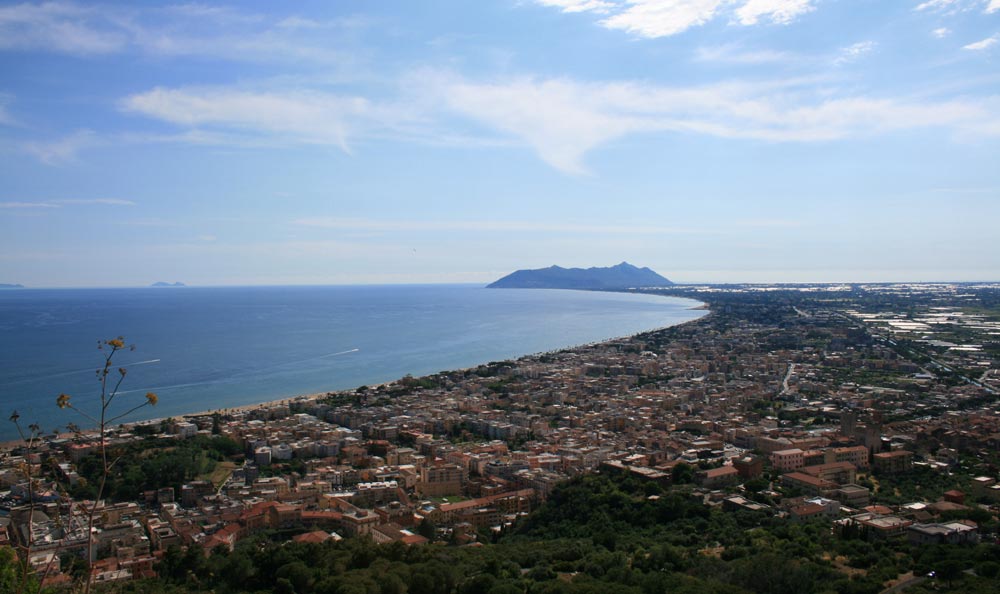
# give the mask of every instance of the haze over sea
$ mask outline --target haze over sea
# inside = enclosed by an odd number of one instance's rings
[[[245,405],[297,395],[349,388],[464,367],[623,336],[693,320],[705,314],[692,300],[620,293],[553,290],[490,290],[478,285],[395,285],[387,286],[244,287],[163,289],[26,289],[0,292],[0,411],[4,419],[16,408],[25,423],[38,422],[46,432],[62,428],[69,422],[85,425],[77,414],[55,407],[56,395],[67,392],[79,408],[94,410],[100,391],[94,372],[102,363],[102,352],[96,349],[97,340],[122,336],[137,349],[117,354],[114,365],[128,368],[122,396],[137,405],[148,390],[159,394],[159,404],[125,420],[165,417]],[[0,423],[1,440],[17,438],[12,423]]]

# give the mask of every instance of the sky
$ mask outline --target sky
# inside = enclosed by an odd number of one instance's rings
[[[623,261],[652,268],[676,282],[815,282],[1000,281],[1000,0],[580,0],[328,1],[205,3],[0,2],[0,282],[39,287],[144,286],[157,281],[220,285],[489,282],[518,268],[608,266]]]

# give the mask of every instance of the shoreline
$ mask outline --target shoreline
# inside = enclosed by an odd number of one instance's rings
[[[120,423],[113,425],[108,429],[116,430],[163,422],[168,419],[188,419],[211,416],[217,413],[224,416],[242,413],[295,402],[313,402],[332,394],[351,392],[363,385],[373,388],[391,385],[407,376],[405,375],[390,380],[373,384],[362,384],[348,388],[300,394],[292,394],[248,404],[183,413]],[[657,327],[625,335],[604,338],[599,340],[543,351],[529,353],[497,361],[516,361],[529,357],[565,352],[638,336],[701,321],[713,314],[709,304],[692,298],[639,291],[607,291],[618,293],[638,295],[647,295],[692,301],[697,304],[683,309],[690,311],[701,311],[708,312],[693,319],[670,325]],[[0,451],[9,451],[25,444],[21,439],[0,441]],[[440,371],[435,373],[450,373],[471,370],[494,361],[486,361],[477,364]],[[79,434],[85,436],[96,435],[97,430],[93,428],[81,429]],[[72,439],[76,433],[59,433],[58,438]],[[425,377],[432,374],[425,374],[417,377]]]
[[[711,315],[712,311],[708,303],[702,302],[686,297],[680,297],[669,295],[661,295],[665,297],[695,301],[700,305],[685,308],[689,310],[709,312],[694,319],[671,325],[663,326],[626,335],[606,338],[601,340],[569,346],[552,350],[530,353],[501,361],[517,361],[529,357],[533,357],[553,353],[559,353],[581,348],[599,345],[614,341],[633,338],[640,335],[664,330],[698,322]],[[243,412],[300,401],[314,401],[327,395],[354,391],[361,385],[350,388],[282,397],[277,399],[264,401],[254,404],[243,405],[221,409],[207,410],[180,415],[179,418],[192,418],[210,416],[216,413],[227,414]],[[475,369],[490,362],[485,362],[471,366],[445,370],[437,373],[451,373]],[[133,426],[145,423],[161,422],[168,417],[125,423],[120,426]],[[372,389],[393,384],[401,380],[403,376],[390,381],[367,385]],[[633,293],[639,294],[659,296],[654,293]],[[633,292],[616,291],[629,294]],[[428,377],[425,375],[414,378]]]

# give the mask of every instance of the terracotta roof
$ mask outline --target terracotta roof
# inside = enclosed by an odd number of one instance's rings
[[[824,507],[818,504],[812,503],[808,503],[792,508],[790,511],[791,514],[799,517],[816,515],[821,514],[825,511]]]
[[[704,471],[704,476],[707,478],[716,478],[740,473],[737,469],[731,466],[721,466],[723,467],[714,468]]]
[[[292,540],[295,542],[304,543],[321,543],[333,537],[328,533],[324,531],[314,531],[295,536]]]

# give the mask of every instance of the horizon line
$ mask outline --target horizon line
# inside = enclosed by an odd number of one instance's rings
[[[287,287],[291,288],[328,287],[431,286],[471,286],[480,285],[484,287],[494,281],[470,281],[466,282],[388,282],[326,283],[224,284],[185,284],[181,286],[127,285],[25,285],[17,283],[9,283],[7,287],[0,288],[0,292],[24,290],[70,290],[93,289],[161,289],[248,288]],[[772,282],[752,281],[748,282],[736,281],[673,282],[669,285],[613,288],[607,290],[636,289],[667,289],[675,287],[722,286],[820,286],[843,285],[891,285],[978,284],[1000,284],[1000,280],[977,279],[979,280],[932,280],[890,281],[776,281]]]

